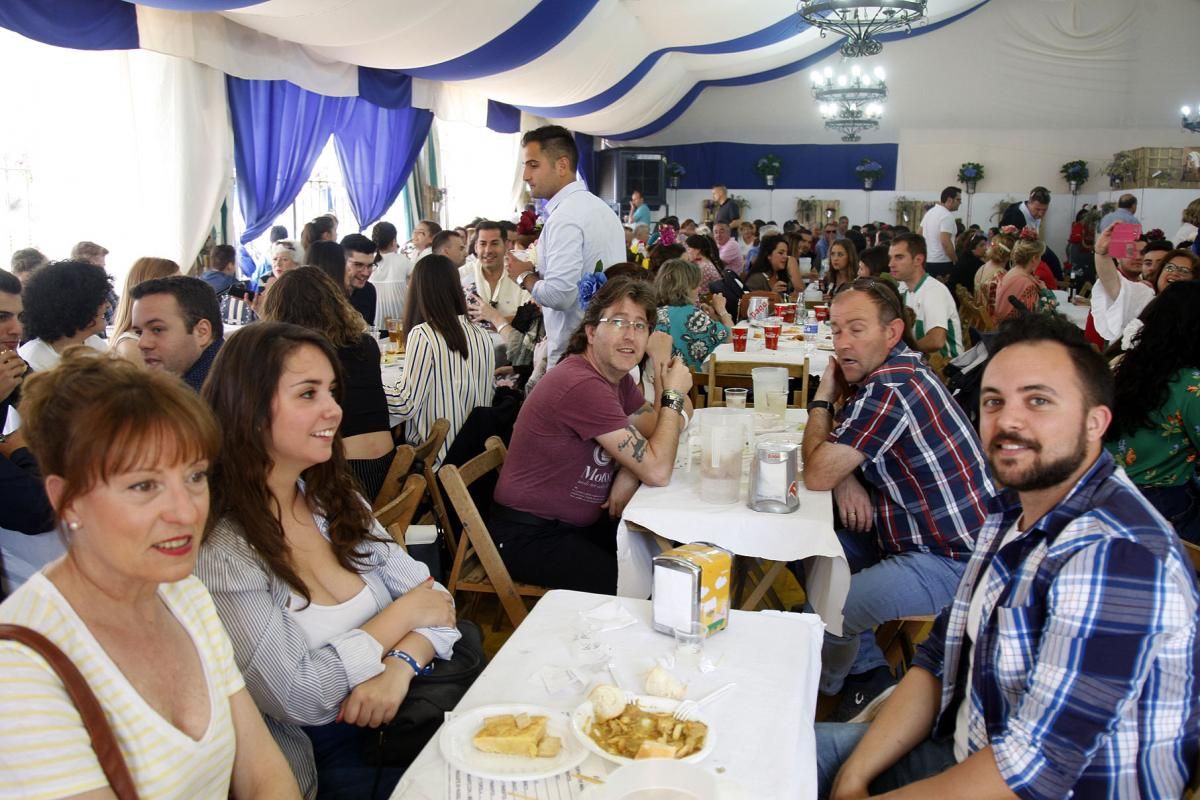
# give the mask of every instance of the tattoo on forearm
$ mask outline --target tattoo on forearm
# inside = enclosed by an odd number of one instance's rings
[[[639,464],[643,461],[648,442],[634,426],[630,425],[625,429],[628,434],[625,440],[618,445],[618,450],[622,451],[629,448],[632,456]]]
[[[647,403],[634,412],[634,416],[638,416],[653,412],[654,408],[652,404]]]

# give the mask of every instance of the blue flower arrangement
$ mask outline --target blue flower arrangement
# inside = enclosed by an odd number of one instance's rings
[[[585,276],[578,282],[577,287],[579,298],[579,308],[585,311],[591,299],[608,280],[604,273],[602,261],[597,261],[594,272]]]
[[[961,165],[957,176],[959,181],[964,183],[981,181],[984,177],[984,169],[983,165],[977,162],[966,162]]]
[[[870,159],[864,159],[856,166],[855,171],[859,179],[878,179],[882,177],[884,173],[882,165],[875,161]]]

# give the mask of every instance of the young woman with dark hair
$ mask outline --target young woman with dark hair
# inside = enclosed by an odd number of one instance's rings
[[[109,307],[111,279],[102,268],[84,261],[58,261],[38,269],[24,286],[22,319],[26,336],[30,337],[17,351],[34,371],[46,371],[57,365],[63,352],[72,345],[83,344],[101,351],[107,350],[107,345],[99,335],[105,331],[105,314]]]
[[[394,455],[393,442],[380,368],[380,353],[377,341],[367,333],[362,318],[331,278],[315,267],[304,267],[283,274],[272,286],[264,302],[262,319],[295,324],[321,334],[333,344],[344,376],[342,405],[343,413],[340,428],[345,453],[365,498],[372,500],[378,495]]]
[[[772,291],[782,294],[790,293],[795,287],[791,286],[787,269],[789,256],[787,242],[781,234],[772,234],[763,237],[757,254],[748,271],[745,285],[746,291]]]
[[[442,449],[435,456],[438,465],[473,408],[492,405],[495,349],[489,334],[469,321],[459,271],[446,256],[428,255],[418,261],[410,277],[405,322],[407,356],[403,380],[388,397],[389,409],[392,416],[406,420],[405,433],[407,442],[417,445],[427,438],[436,419],[445,417],[450,423],[450,429]]]
[[[315,267],[323,272],[334,281],[344,295],[348,294],[345,288],[346,282],[346,259],[345,250],[341,244],[331,241],[317,241],[305,249],[306,260],[304,265]]]
[[[366,765],[363,746],[369,728],[390,722],[405,697],[412,679],[436,658],[448,659],[457,636],[452,598],[377,525],[348,468],[338,427],[342,417],[342,376],[336,352],[324,336],[292,324],[265,321],[248,326],[225,344],[202,390],[220,422],[222,445],[211,472],[213,525],[201,548],[195,572],[212,595],[248,689],[308,798],[316,796],[319,788],[332,796],[367,797],[376,780],[390,791],[401,771]]]
[[[692,235],[685,240],[686,249],[684,259],[696,265],[700,270],[699,287],[699,298],[706,301],[711,295],[710,284],[722,280],[723,266],[715,241],[710,236]]]
[[[1181,538],[1200,545],[1200,495],[1195,484],[1197,461],[1200,456],[1200,316],[1194,312],[1200,301],[1200,282],[1184,281],[1168,285],[1141,313],[1141,331],[1131,336],[1132,344],[1116,366],[1113,420],[1106,434],[1106,445],[1144,495],[1175,527]]]
[[[859,265],[858,250],[850,239],[838,239],[829,245],[829,271],[826,279],[830,293],[835,293],[843,286],[854,280]]]
[[[311,246],[320,241],[336,241],[337,225],[337,220],[330,215],[322,215],[305,224],[301,232],[301,243],[304,259],[304,264],[314,264],[309,253]]]

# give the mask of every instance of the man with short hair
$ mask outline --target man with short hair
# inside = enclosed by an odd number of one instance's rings
[[[21,342],[23,331],[21,317],[23,309],[21,292],[23,287],[19,279],[10,273],[0,270],[0,432],[2,432],[10,405],[15,406],[19,388],[29,367],[17,352]]]
[[[221,244],[214,247],[210,256],[210,268],[200,275],[200,279],[212,287],[214,292],[219,295],[226,292],[236,281],[236,251],[231,245]]]
[[[1174,249],[1172,242],[1165,240],[1147,241],[1142,252],[1140,279],[1152,287],[1156,287],[1163,263],[1166,259],[1166,255]]]
[[[572,334],[566,357],[541,379],[520,410],[494,496],[495,504],[487,527],[514,579],[542,586],[614,594],[617,586],[616,521],[640,482],[662,487],[671,480],[679,434],[686,425],[691,374],[680,358],[671,358],[670,335],[657,333],[653,349],[650,345],[658,304],[651,284],[632,278],[616,278],[603,285],[592,298],[580,325]],[[647,403],[630,373],[650,347],[655,368],[655,385],[662,388],[661,404]]]
[[[438,223],[428,219],[419,221],[412,231],[411,240],[415,254],[414,261],[432,253],[432,240],[442,229]]]
[[[578,152],[571,132],[560,126],[552,125],[526,132],[523,137],[523,176],[533,197],[545,199],[547,219],[539,239],[539,272],[526,262],[510,259],[508,265],[509,276],[541,306],[548,340],[548,363],[553,367],[565,352],[568,340],[584,314],[579,303],[579,284],[584,277],[626,259],[624,231],[619,218],[600,198],[588,191],[586,185],[576,178]]]
[[[830,245],[838,238],[838,228],[835,222],[830,221],[823,226],[821,238],[816,242],[816,249],[819,259],[823,264],[828,258],[828,253]]]
[[[504,322],[511,322],[518,308],[529,302],[531,294],[519,288],[504,269],[504,258],[514,259],[507,254],[503,230],[497,222],[485,220],[476,225],[476,263],[461,266],[459,272],[461,281],[468,294],[468,311],[474,321],[479,319],[478,304],[488,302],[503,318]]]
[[[681,239],[695,234],[697,229],[697,225],[695,221],[689,218],[681,223],[679,231]]]
[[[652,225],[652,217],[650,207],[646,205],[644,197],[640,189],[634,188],[632,192],[630,201],[631,209],[627,221],[635,225],[644,224],[648,226]]]
[[[953,213],[961,206],[961,190],[955,186],[947,186],[941,193],[939,202],[930,207],[922,219],[917,232],[924,237],[927,259],[924,269],[936,278],[943,280],[950,275],[957,260],[954,243],[957,232],[957,227]]]
[[[839,721],[867,720],[895,683],[873,633],[874,626],[899,617],[936,614],[951,597],[973,546],[974,534],[984,518],[984,504],[993,492],[980,443],[967,417],[911,344],[900,299],[890,284],[878,279],[857,280],[833,298],[830,317],[835,352],[811,402],[803,445],[806,486],[813,491],[833,490],[843,528],[838,534],[853,573],[844,609],[841,635],[826,634],[820,689],[826,695],[843,694],[833,718]]]
[[[712,196],[714,204],[714,223],[723,222],[732,227],[739,223],[740,217],[740,209],[737,203],[729,195],[727,188],[719,184],[712,187]]]
[[[351,304],[362,316],[368,326],[373,326],[375,322],[376,301],[377,295],[375,286],[369,282],[376,260],[376,244],[368,237],[358,232],[346,236],[340,241],[345,252],[346,264],[345,287]]]
[[[455,230],[446,229],[434,236],[431,245],[431,253],[446,256],[456,268],[462,268],[467,259],[467,249],[465,239]]]
[[[1008,206],[999,223],[1000,228],[1010,225],[1014,226],[1019,230],[1025,227],[1030,227],[1040,232],[1040,225],[1047,211],[1050,200],[1050,191],[1044,187],[1039,186],[1031,190],[1028,200],[1019,204],[1015,203]]]
[[[719,222],[713,226],[714,239],[718,247],[719,257],[725,268],[740,273],[743,267],[744,259],[737,242],[731,235],[731,228],[727,223]]]
[[[49,263],[47,257],[35,248],[24,248],[13,252],[11,260],[11,273],[23,284],[30,278],[37,269]]]
[[[993,353],[982,374],[980,422],[983,442],[995,476],[1007,490],[990,501],[988,515],[952,603],[943,610],[910,669],[871,726],[817,724],[818,796],[857,798],[884,792],[895,798],[1181,798],[1200,751],[1200,695],[1195,691],[1200,648],[1196,633],[1199,599],[1193,567],[1171,525],[1150,505],[1101,445],[1111,418],[1112,378],[1106,362],[1071,322],[1054,315],[1024,315],[1007,321],[991,344]]]
[[[837,227],[837,239],[845,239],[850,227],[849,218],[843,215],[839,217]]]
[[[1135,324],[1146,306],[1170,283],[1179,280],[1191,280],[1199,277],[1196,257],[1186,250],[1177,249],[1169,250],[1161,256],[1152,255],[1151,260],[1159,263],[1153,285],[1144,279],[1145,256],[1143,248],[1149,249],[1150,245],[1141,240],[1134,241],[1127,257],[1114,259],[1109,251],[1113,229],[1111,225],[1096,238],[1094,253],[1097,279],[1093,287],[1091,317],[1097,334],[1108,342],[1121,339],[1131,324]]]
[[[98,244],[90,241],[85,240],[79,242],[74,245],[70,253],[70,260],[83,261],[101,267],[106,267],[106,257],[110,250]]]
[[[185,276],[171,276],[144,281],[129,290],[133,299],[132,329],[139,337],[138,345],[147,367],[164,370],[178,376],[195,390],[199,391],[223,342],[223,326],[217,298],[209,285],[197,278]]]
[[[913,310],[915,317],[914,333],[917,347],[923,353],[938,353],[951,360],[960,354],[963,340],[957,306],[947,286],[936,279],[930,280],[925,268],[925,239],[918,234],[906,233],[894,237],[889,248],[889,271],[899,284],[899,290],[907,307]]]
[[[1116,209],[1103,216],[1097,229],[1101,231],[1105,230],[1113,224],[1118,222],[1130,224],[1141,224],[1136,215],[1138,202],[1137,196],[1131,193],[1125,193],[1119,197]]]

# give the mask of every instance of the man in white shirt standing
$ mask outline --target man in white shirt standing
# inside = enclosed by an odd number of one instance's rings
[[[523,134],[523,177],[533,197],[547,199],[547,219],[539,240],[540,274],[531,270],[529,264],[514,258],[509,260],[509,274],[521,289],[527,290],[542,308],[547,335],[549,364],[553,367],[565,352],[569,337],[584,317],[579,301],[578,284],[584,276],[594,272],[598,263],[605,267],[625,260],[625,238],[621,221],[600,198],[588,191],[584,183],[576,179],[578,153],[571,132],[560,126],[545,126]]]
[[[899,291],[907,307],[913,310],[915,317],[913,333],[920,351],[928,354],[937,353],[951,359],[960,354],[962,347],[961,325],[956,304],[947,287],[937,279],[931,279],[925,268],[925,239],[918,234],[907,233],[894,237],[889,249],[889,270],[899,284]]]
[[[942,190],[939,203],[933,205],[922,218],[917,232],[924,237],[927,256],[925,270],[940,280],[951,273],[956,261],[954,242],[957,231],[957,227],[953,213],[961,206],[961,190],[955,186],[949,186]]]

